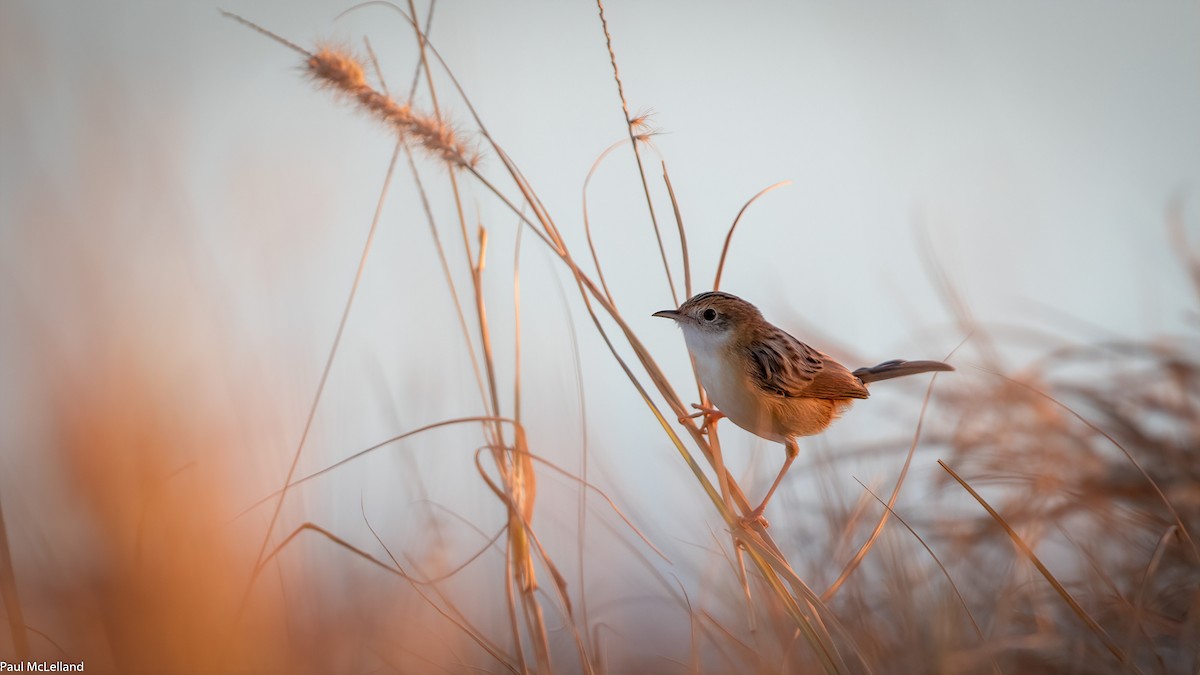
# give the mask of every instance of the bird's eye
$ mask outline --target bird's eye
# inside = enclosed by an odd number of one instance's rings
[[[717,312],[713,309],[710,308],[705,310],[702,314],[703,319],[706,321],[711,322],[715,320],[717,316]]]

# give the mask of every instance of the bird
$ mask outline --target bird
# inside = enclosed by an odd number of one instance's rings
[[[756,306],[734,295],[716,290],[694,295],[676,309],[657,311],[651,316],[672,319],[681,329],[699,379],[713,407],[692,406],[701,412],[680,419],[705,415],[710,422],[725,417],[744,430],[767,440],[784,444],[787,458],[761,503],[742,518],[744,523],[758,522],[767,525],[762,513],[798,454],[797,438],[821,433],[856,400],[869,398],[868,383],[923,373],[955,370],[949,364],[930,360],[908,361],[898,359],[851,371],[847,367],[767,321]]]

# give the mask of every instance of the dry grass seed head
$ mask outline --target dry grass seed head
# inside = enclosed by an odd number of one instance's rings
[[[479,161],[478,153],[463,142],[452,125],[436,117],[417,114],[408,103],[402,104],[368,85],[362,60],[345,47],[325,45],[309,56],[307,66],[309,73],[319,84],[351,98],[373,116],[391,126],[401,137],[413,140],[431,154],[453,165],[473,168]]]
[[[367,87],[365,73],[358,57],[344,48],[337,48],[327,45],[319,48],[317,52],[309,57],[307,64],[311,75],[320,83],[328,85],[347,93],[356,93],[358,89]]]
[[[634,117],[629,120],[629,126],[636,131],[653,131],[654,127],[652,123],[652,119],[656,113],[652,108],[645,108],[638,111]]]

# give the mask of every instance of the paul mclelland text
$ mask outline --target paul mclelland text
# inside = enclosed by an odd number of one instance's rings
[[[84,672],[84,662],[72,663],[57,661],[53,662],[45,661],[16,661],[12,662],[0,660],[0,673],[17,672]]]

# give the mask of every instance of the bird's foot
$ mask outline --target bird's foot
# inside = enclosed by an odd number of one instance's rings
[[[688,420],[703,416],[705,418],[702,431],[705,431],[709,427],[714,425],[719,420],[726,416],[719,410],[710,406],[704,406],[694,403],[690,406],[700,412],[680,417],[679,420],[682,424]]]

